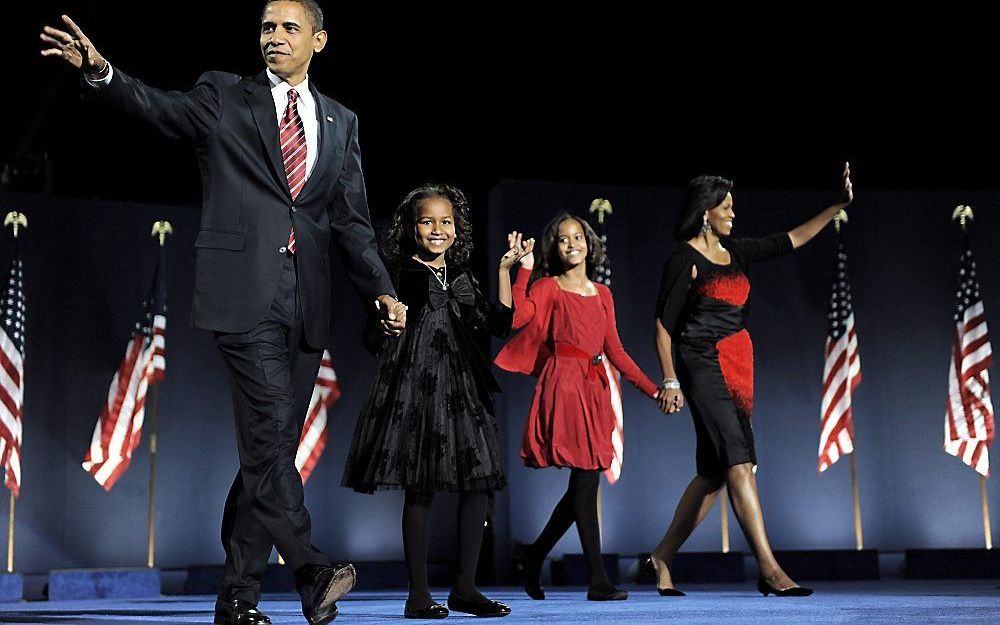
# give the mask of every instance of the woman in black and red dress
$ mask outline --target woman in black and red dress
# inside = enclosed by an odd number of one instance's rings
[[[811,240],[853,198],[849,168],[845,163],[843,199],[791,231],[757,239],[730,239],[734,216],[731,181],[717,176],[701,176],[690,181],[674,237],[680,243],[665,265],[656,310],[657,349],[664,378],[664,398],[668,412],[678,412],[686,403],[691,409],[697,440],[696,461],[697,473],[680,500],[667,533],[649,558],[657,575],[660,594],[666,596],[684,594],[674,588],[669,569],[673,556],[709,511],[723,485],[727,485],[732,507],[759,564],[758,590],[765,595],[800,596],[811,594],[812,590],[798,586],[777,564],[766,536],[755,478],[756,456],[750,419],[753,396],[753,345],[744,324],[745,306],[750,290],[747,271],[752,263],[785,254]]]

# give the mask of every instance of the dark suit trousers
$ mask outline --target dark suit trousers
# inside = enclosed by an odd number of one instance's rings
[[[271,306],[263,319],[254,329],[244,333],[216,333],[216,343],[230,371],[240,466],[226,501],[221,534],[226,556],[225,570],[219,597],[224,600],[237,598],[257,603],[260,583],[273,545],[293,571],[306,564],[329,565],[329,561],[311,542],[311,520],[305,507],[301,479],[294,463],[300,433],[321,359],[321,352],[312,349],[305,343],[299,302],[294,257],[287,257]]]

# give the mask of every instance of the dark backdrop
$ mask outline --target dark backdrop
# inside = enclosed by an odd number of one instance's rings
[[[171,219],[167,373],[159,394],[160,434],[157,492],[158,564],[166,568],[223,560],[217,536],[222,503],[237,463],[227,381],[210,334],[188,326],[197,210],[175,207],[4,193],[0,205],[27,212],[31,224],[23,239],[28,304],[23,489],[18,508],[17,569],[29,573],[60,567],[141,565],[145,560],[148,448],[145,440],[128,472],[108,494],[79,466],[152,274],[156,251],[148,230],[155,219]],[[941,449],[954,293],[960,240],[957,225],[949,222],[951,207],[966,202],[978,210],[973,227],[989,324],[1000,327],[996,232],[996,193],[870,192],[856,201],[846,233],[864,376],[856,396],[855,419],[866,546],[891,551],[912,547],[976,547],[982,542],[978,476]],[[788,257],[754,266],[750,324],[757,355],[755,414],[761,496],[772,541],[777,548],[847,548],[853,545],[849,474],[846,460],[819,477],[816,466],[825,310],[833,259],[832,231],[825,231],[811,244]],[[615,211],[608,224],[619,327],[626,348],[651,376],[657,376],[651,319],[661,265],[672,247],[667,236],[680,205],[679,189],[587,186],[531,182],[504,182],[491,193],[488,230],[489,256],[499,258],[505,231],[518,227],[535,234],[556,210],[582,211],[594,196],[612,200]],[[338,486],[356,416],[368,392],[373,362],[360,346],[360,305],[340,272],[336,272],[332,355],[345,394],[332,411],[330,443],[306,489],[318,544],[337,559],[400,560],[400,493],[361,496]],[[653,547],[693,471],[693,432],[687,411],[667,418],[629,387],[625,392],[625,464],[621,482],[603,490],[606,549],[630,555]],[[497,496],[496,527],[499,562],[508,562],[514,542],[534,539],[566,483],[566,471],[523,469],[516,455],[534,380],[504,373],[497,413],[505,439],[510,487]],[[823,206],[831,194],[806,191],[742,191],[736,187],[737,233],[750,236],[790,228]],[[437,506],[433,543],[436,559],[451,559],[455,501],[445,495]],[[718,516],[715,510],[686,548],[693,550],[719,549]],[[556,550],[579,550],[574,532]],[[1000,492],[989,482],[994,519]],[[11,248],[5,237],[0,260],[6,264]],[[733,523],[734,547],[744,545]]]

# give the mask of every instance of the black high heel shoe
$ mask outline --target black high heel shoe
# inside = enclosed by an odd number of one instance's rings
[[[524,590],[528,596],[535,600],[545,600],[545,593],[540,584],[541,571],[543,560],[538,559],[530,545],[526,545],[524,549],[524,555],[522,563],[523,571],[523,586]]]
[[[660,596],[667,597],[671,597],[686,596],[686,593],[675,588],[661,588],[657,586],[657,591]],[[651,556],[650,556],[645,559],[643,564],[652,572],[654,579],[658,579],[658,574],[656,570],[656,566]]]
[[[771,586],[765,580],[763,576],[759,576],[757,583],[757,589],[765,598],[769,594],[773,594],[778,597],[802,597],[812,595],[815,591],[811,588],[796,586],[784,589],[778,589]]]

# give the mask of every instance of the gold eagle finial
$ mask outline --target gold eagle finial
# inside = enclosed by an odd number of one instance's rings
[[[598,213],[598,224],[604,224],[605,214],[613,214],[612,204],[607,199],[601,198],[597,198],[592,201],[589,209],[589,213]]]
[[[169,221],[161,220],[162,221],[157,221],[153,224],[151,236],[159,236],[159,243],[161,247],[165,245],[166,236],[173,233],[173,228]]]
[[[25,214],[15,211],[11,211],[6,215],[3,223],[5,227],[13,224],[13,235],[15,239],[19,236],[19,228],[22,227],[26,228],[29,225]]]

